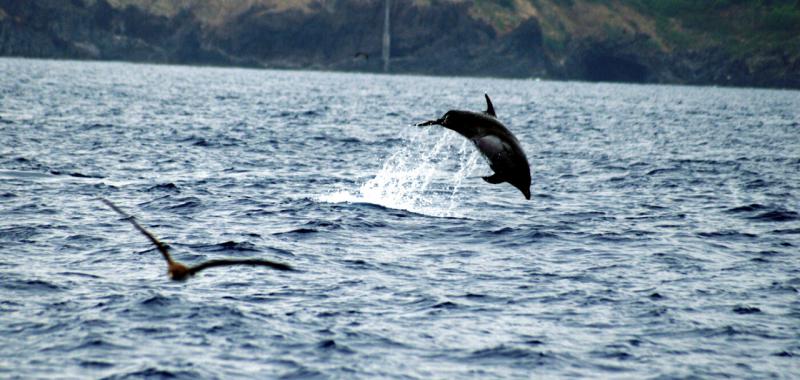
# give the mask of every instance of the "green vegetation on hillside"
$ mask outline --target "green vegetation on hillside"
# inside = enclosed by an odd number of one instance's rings
[[[701,47],[708,44],[721,43],[732,53],[743,54],[756,50],[780,48],[790,48],[786,42],[800,38],[800,0],[722,0],[704,1],[682,0],[630,0],[631,4],[644,14],[655,18],[659,33],[677,48]]]
[[[550,52],[560,52],[569,38],[580,34],[598,36],[605,33],[606,40],[625,35],[626,29],[647,34],[665,50],[688,51],[712,48],[723,49],[734,56],[743,57],[756,53],[781,51],[783,55],[800,56],[800,0],[570,0],[566,1],[548,0],[475,0],[472,7],[472,14],[490,24],[501,33],[511,30],[528,17],[537,17],[542,26],[547,47]]]

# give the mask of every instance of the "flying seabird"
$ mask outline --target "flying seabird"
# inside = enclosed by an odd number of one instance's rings
[[[172,280],[180,281],[184,280],[202,270],[213,267],[237,265],[262,266],[269,267],[273,269],[285,271],[293,271],[292,267],[286,264],[271,261],[262,259],[223,259],[211,260],[192,266],[187,266],[172,259],[166,245],[139,224],[134,217],[127,214],[112,202],[104,198],[99,198],[102,202],[121,215],[152,242],[162,254],[168,265],[168,273]]]

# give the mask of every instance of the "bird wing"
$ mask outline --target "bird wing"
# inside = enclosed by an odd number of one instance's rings
[[[163,243],[151,233],[144,228],[138,223],[134,217],[126,213],[113,203],[107,199],[101,197],[100,200],[122,216],[128,221],[140,232],[148,238],[157,248],[160,251],[167,262],[172,262],[167,246]]]
[[[262,259],[220,259],[216,260],[212,260],[193,266],[189,268],[189,275],[193,275],[198,272],[211,267],[239,265],[260,266],[269,267],[273,269],[285,271],[290,271],[294,270],[292,267],[286,264],[280,263]]]

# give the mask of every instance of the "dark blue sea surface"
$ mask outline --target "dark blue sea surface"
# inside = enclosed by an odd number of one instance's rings
[[[0,58],[0,378],[227,378],[395,378],[399,379],[576,378],[799,378],[800,366],[800,91],[302,72]],[[453,108],[485,110],[483,93],[491,94],[499,118],[518,136],[530,160],[533,182],[530,202],[509,184],[490,185],[479,178],[491,171],[470,143],[450,130],[411,126]],[[294,265],[296,273],[249,267],[214,267],[185,282],[171,282],[159,252],[125,220],[97,200],[99,196],[115,201],[170,246],[176,258],[186,263],[222,258],[265,258]]]

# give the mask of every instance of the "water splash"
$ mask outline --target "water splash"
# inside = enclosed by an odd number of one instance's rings
[[[463,217],[464,213],[460,206],[462,202],[462,182],[477,166],[480,155],[468,141],[452,133],[433,130],[433,132],[422,132],[414,135],[385,161],[375,177],[362,184],[354,191],[343,189],[320,197],[319,201],[333,203],[369,203],[391,208],[406,210],[426,215],[442,217]],[[441,134],[437,139],[434,134]]]

